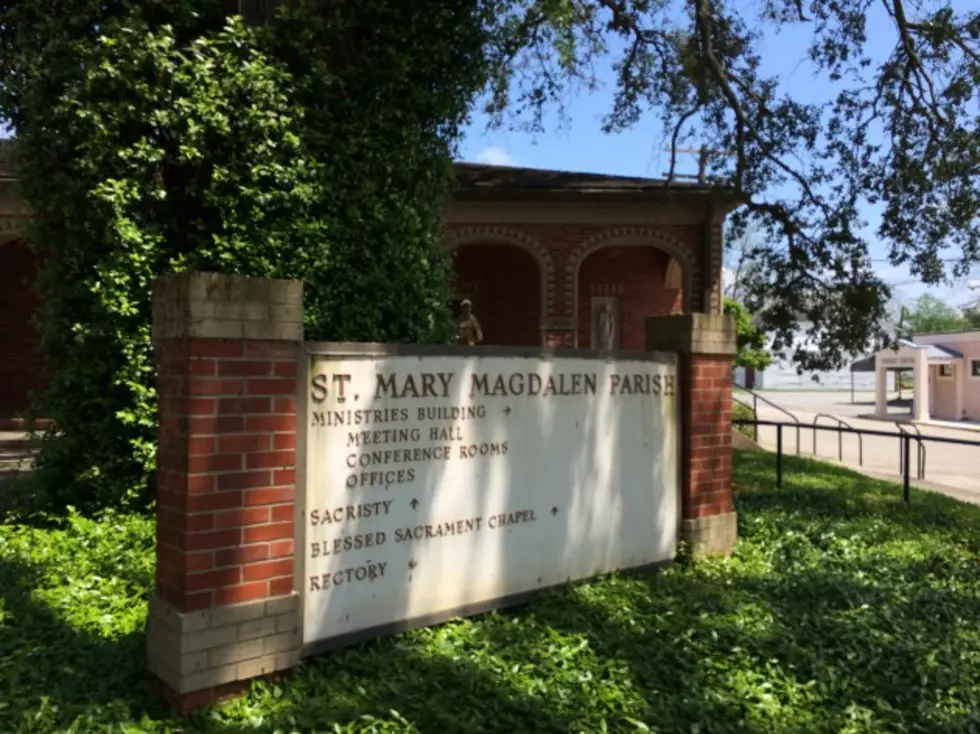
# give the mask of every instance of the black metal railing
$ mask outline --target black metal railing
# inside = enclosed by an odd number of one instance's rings
[[[925,435],[916,427],[918,435],[903,429],[899,424],[900,432],[895,432],[858,428],[845,425],[817,425],[816,419],[810,428],[814,431],[836,431],[840,435],[846,433],[856,435],[860,438],[866,436],[893,438],[898,439],[900,444],[900,460],[899,473],[902,477],[904,501],[910,503],[912,474],[911,447],[914,440],[920,448],[919,455],[919,466],[916,475],[919,480],[925,480],[925,444],[930,443],[980,447],[980,441]],[[776,451],[777,487],[783,487],[783,436],[784,428],[799,428],[799,422],[791,424],[786,422],[748,419],[733,419],[733,425],[753,425],[757,431],[759,426],[775,427],[776,431]]]
[[[922,480],[925,478],[926,459],[926,448],[921,431],[915,424],[907,424],[916,430],[914,435],[907,431],[903,424],[896,421],[895,424],[899,430],[899,433],[908,435],[917,442],[917,479]],[[899,441],[899,458],[900,466],[904,466],[905,462],[906,441]]]
[[[811,428],[813,429],[813,455],[817,456],[817,440],[818,432],[815,430],[820,419],[835,420],[835,425],[829,428],[837,429],[838,441],[838,461],[843,462],[843,433],[839,428],[847,428],[853,430],[853,426],[836,416],[822,413],[819,413],[814,417]],[[863,466],[863,439],[861,433],[857,432],[858,444],[859,466]]]
[[[799,456],[801,452],[801,433],[802,425],[800,421],[794,414],[751,389],[739,386],[733,392],[733,400],[742,404],[751,409],[754,417],[758,419],[758,405],[759,401],[793,420],[796,428],[796,452]],[[741,391],[747,393],[752,396],[752,403],[750,403],[737,394]],[[758,425],[755,425],[753,431],[753,440],[758,441]]]

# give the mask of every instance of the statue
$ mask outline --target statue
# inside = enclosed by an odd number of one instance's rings
[[[472,302],[468,299],[464,299],[461,303],[461,315],[457,323],[457,343],[461,345],[473,346],[483,341],[482,329],[478,320],[472,312]]]
[[[613,350],[616,345],[615,341],[616,333],[616,321],[611,302],[606,302],[603,306],[599,315],[598,330],[598,334],[599,348],[603,350]]]

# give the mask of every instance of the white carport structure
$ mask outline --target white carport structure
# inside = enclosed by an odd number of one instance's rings
[[[887,373],[892,370],[913,371],[913,393],[912,420],[928,421],[931,417],[930,402],[930,365],[952,365],[963,360],[962,354],[948,347],[929,344],[920,344],[906,340],[899,340],[897,348],[886,348],[875,354],[876,390],[875,415],[882,417],[887,416]],[[958,389],[956,397],[956,416],[962,413],[962,391]]]

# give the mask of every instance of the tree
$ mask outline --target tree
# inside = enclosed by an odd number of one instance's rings
[[[929,294],[923,294],[916,300],[911,308],[903,308],[903,330],[912,333],[938,333],[965,330],[971,328],[970,321],[959,311],[940,299]]]
[[[508,120],[525,129],[542,130],[546,112],[556,106],[561,113],[567,94],[595,84],[596,70],[606,65],[615,75],[614,103],[603,123],[609,133],[632,127],[648,115],[658,116],[672,150],[691,140],[733,155],[715,155],[708,166],[712,181],[741,191],[748,203],[731,218],[736,234],[753,225],[765,234],[752,258],[764,266],[752,280],[746,304],[774,339],[774,349],[792,357],[805,369],[835,368],[879,338],[888,339],[882,328],[890,290],[875,272],[861,213],[869,204],[883,211],[875,236],[887,246],[892,265],[907,264],[914,275],[930,285],[964,273],[980,259],[980,142],[977,111],[980,70],[980,11],[973,2],[910,3],[906,0],[676,0],[583,0],[573,3],[520,0],[499,7],[492,86],[487,109],[496,125]],[[788,85],[761,70],[766,40],[786,29],[809,32],[808,66],[833,91],[827,100],[808,100],[809,84]],[[807,324],[801,335],[793,334],[797,323]],[[676,167],[676,152],[670,161],[670,179]]]
[[[980,279],[974,279],[967,282],[967,286],[971,293],[972,298],[970,302],[964,309],[964,316],[969,323],[971,329],[980,329]]]
[[[0,113],[16,131],[18,180],[22,195],[35,215],[30,236],[42,255],[42,339],[52,373],[41,408],[57,425],[38,458],[38,474],[56,504],[86,507],[144,503],[152,497],[156,413],[155,368],[149,334],[151,285],[158,274],[196,269],[255,276],[303,278],[307,338],[350,341],[439,342],[453,334],[446,287],[449,263],[442,244],[441,217],[450,184],[452,152],[472,99],[484,82],[485,21],[477,5],[430,0],[335,4],[298,0],[256,24],[225,14],[221,0],[21,0],[0,5]]]
[[[737,325],[737,345],[736,366],[747,368],[753,368],[759,371],[765,370],[771,363],[771,356],[767,348],[765,335],[753,322],[752,317],[742,304],[729,297],[724,297],[724,313],[733,316]]]

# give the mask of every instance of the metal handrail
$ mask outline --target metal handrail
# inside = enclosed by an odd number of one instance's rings
[[[902,423],[895,421],[895,424],[898,429],[900,434],[906,435],[915,440],[917,444],[917,469],[916,474],[918,480],[924,480],[925,476],[927,455],[926,448],[921,431],[915,424],[907,424],[915,429],[915,434],[908,431]],[[906,443],[900,440],[899,444],[900,462],[905,462],[904,454]]]
[[[980,447],[980,441],[953,438],[942,436],[922,435],[916,426],[919,436],[904,430],[897,423],[899,432],[847,427],[813,426],[811,430],[835,430],[840,432],[899,439],[900,444],[905,444],[905,450],[901,453],[902,463],[899,468],[903,479],[903,496],[906,503],[911,502],[911,461],[904,460],[908,457],[911,441],[914,439],[921,444],[928,442],[951,445]],[[792,424],[775,421],[767,421],[740,419],[733,419],[733,425],[773,426],[777,431],[776,467],[778,488],[783,486],[783,461],[782,440],[784,427],[792,427]]]
[[[792,419],[796,427],[796,433],[797,455],[801,454],[801,429],[802,425],[799,419],[795,415],[784,408],[762,396],[757,393],[752,389],[740,386],[735,386],[733,390],[733,399],[752,409],[754,418],[758,419],[758,400]],[[736,393],[739,390],[749,393],[753,398],[753,403],[750,405],[745,401],[739,398]],[[754,439],[758,444],[758,424],[754,424]]]
[[[838,460],[842,462],[843,458],[842,446],[843,444],[843,432],[839,429],[842,427],[854,430],[853,426],[836,416],[822,413],[817,413],[814,418],[812,423],[813,431],[813,455],[817,456],[817,423],[821,418],[825,418],[836,421],[838,430]],[[861,433],[856,433],[859,445],[859,466],[863,466],[863,438]]]

